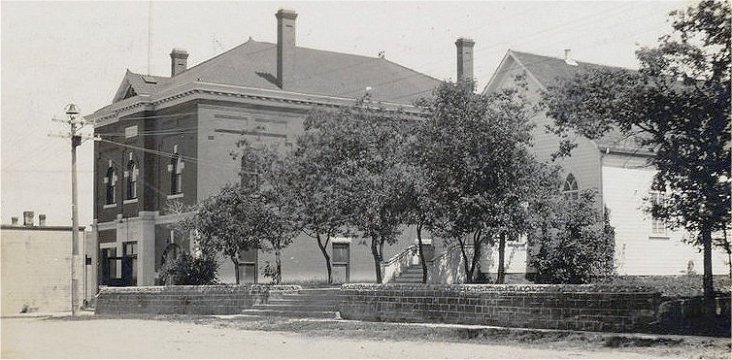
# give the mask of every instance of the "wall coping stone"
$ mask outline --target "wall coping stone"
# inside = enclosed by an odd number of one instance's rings
[[[501,293],[501,294],[514,293],[519,293],[523,294],[532,293],[566,293],[589,294],[603,293],[604,294],[658,294],[660,297],[660,292],[650,287],[644,286],[613,285],[603,284],[453,284],[449,285],[443,284],[396,284],[392,283],[384,284],[362,283],[342,284],[342,290],[411,290],[434,291],[444,291],[468,294]]]
[[[257,284],[245,285],[224,284],[220,285],[179,285],[157,286],[125,287],[101,287],[97,297],[101,294],[115,294],[158,293],[182,291],[192,293],[204,293],[212,291],[225,292],[247,291],[259,292],[263,292],[275,290],[288,291],[300,290],[303,288],[298,285],[279,285]]]

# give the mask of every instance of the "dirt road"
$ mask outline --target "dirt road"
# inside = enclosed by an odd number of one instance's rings
[[[245,358],[643,358],[654,357],[653,353],[611,349],[584,350],[575,348],[551,349],[536,347],[426,341],[367,340],[348,338],[315,336],[288,332],[256,331],[217,326],[213,323],[201,323],[181,321],[131,319],[103,319],[88,317],[78,320],[51,318],[2,318],[1,358]]]

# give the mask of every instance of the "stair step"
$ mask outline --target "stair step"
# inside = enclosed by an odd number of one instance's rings
[[[290,317],[305,318],[317,318],[340,319],[340,314],[336,311],[314,311],[292,310],[254,309],[244,309],[241,313],[245,315],[262,316]]]
[[[339,308],[338,304],[332,305],[322,305],[300,304],[296,305],[288,304],[273,304],[269,303],[267,304],[263,304],[255,305],[251,308],[258,309],[285,310],[310,311],[337,311]]]

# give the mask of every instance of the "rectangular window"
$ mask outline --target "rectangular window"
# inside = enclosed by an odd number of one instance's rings
[[[664,219],[652,215],[651,224],[651,235],[666,235],[667,233],[666,225]],[[661,192],[650,192],[651,201],[654,207],[661,205],[664,201],[664,194]]]

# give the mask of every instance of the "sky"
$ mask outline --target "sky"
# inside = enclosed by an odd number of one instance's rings
[[[259,41],[276,42],[276,12],[280,7],[297,11],[297,46],[370,56],[384,52],[387,59],[440,79],[456,79],[455,39],[462,36],[475,40],[474,62],[478,89],[483,89],[508,49],[560,57],[568,47],[576,60],[637,69],[635,51],[642,46],[654,46],[659,36],[669,33],[668,12],[690,5],[684,1],[603,1],[581,2],[577,1],[387,2],[156,2],[17,2],[1,1],[0,9],[0,222],[6,224],[25,210],[47,215],[47,225],[71,225],[71,170],[70,139],[48,135],[69,133],[67,126],[51,119],[65,119],[64,106],[74,102],[84,115],[110,104],[127,68],[134,72],[170,76],[170,52],[173,47],[188,50],[190,67],[245,42],[250,37]],[[85,141],[78,149],[79,205],[80,225],[93,223],[93,142]]]

